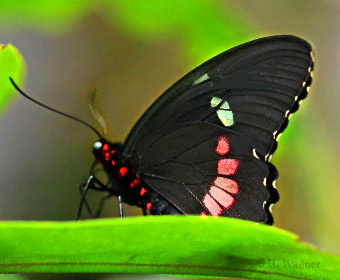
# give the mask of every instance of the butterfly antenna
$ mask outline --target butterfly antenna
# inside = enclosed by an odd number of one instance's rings
[[[104,138],[107,132],[107,126],[104,118],[103,117],[96,108],[94,104],[95,97],[97,92],[95,88],[94,90],[90,91],[88,95],[88,102],[89,108],[93,116],[98,123],[102,129],[103,135]]]
[[[34,103],[43,107],[49,110],[66,117],[84,125],[91,129],[92,131],[96,133],[96,134],[101,140],[103,137],[98,130],[91,125],[80,119],[65,113],[53,108],[46,105],[34,99],[29,96],[24,92],[19,87],[14,81],[11,77],[9,78],[12,84],[19,93],[26,98]]]

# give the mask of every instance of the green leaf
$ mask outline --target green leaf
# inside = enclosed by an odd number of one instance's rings
[[[17,48],[10,44],[6,45],[0,45],[0,93],[1,91],[0,98],[0,112],[2,112],[5,107],[10,101],[14,95],[15,90],[13,86],[10,82],[9,77],[12,77],[17,84],[20,85],[23,83],[25,74],[25,63],[23,58]]]
[[[258,279],[340,279],[340,257],[327,254],[298,241],[296,235],[277,228],[238,219],[191,216],[150,216],[119,219],[106,219],[75,222],[32,222],[18,221],[0,222],[0,273],[46,272],[103,272],[126,273],[142,273],[234,277]]]

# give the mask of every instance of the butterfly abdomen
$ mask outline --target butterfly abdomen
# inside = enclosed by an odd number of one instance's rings
[[[183,214],[183,213],[179,211],[176,207],[157,193],[153,191],[150,191],[146,196],[146,207],[150,212],[153,215],[176,215]]]

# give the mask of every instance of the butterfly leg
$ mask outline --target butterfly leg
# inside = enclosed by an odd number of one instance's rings
[[[123,203],[122,196],[115,193],[113,193],[112,189],[110,189],[96,178],[92,175],[93,179],[99,186],[92,186],[93,189],[101,191],[106,191],[110,193],[106,198],[105,196],[101,202],[102,205],[99,208],[97,212],[97,214],[99,210],[99,214],[101,211],[105,200],[108,199],[113,196],[117,196],[118,198],[119,203],[120,217],[123,218]]]
[[[85,197],[84,199],[84,203],[88,212],[92,218],[95,218],[95,216],[92,211],[90,206],[87,201]],[[79,186],[80,195],[82,196],[83,194],[83,189],[86,185],[85,183],[81,183]]]
[[[82,211],[82,210],[84,203],[89,211],[89,212],[92,217],[95,217],[92,213],[88,204],[85,198],[86,198],[86,196],[88,189],[93,189],[99,191],[106,191],[113,195],[112,190],[110,189],[94,176],[92,175],[91,174],[86,184],[84,185],[80,185],[80,188],[84,187],[84,190],[80,193],[82,194],[78,210],[76,218],[77,221],[79,219]]]
[[[79,220],[82,210],[84,204],[86,200],[85,200],[87,192],[91,185],[93,181],[94,176],[90,176],[86,184],[82,193],[82,194],[78,210],[76,218],[76,220]]]
[[[143,214],[143,216],[147,216],[147,211],[145,207],[142,208]]]
[[[119,194],[118,198],[119,204],[120,216],[122,220],[123,217],[123,201],[121,196]]]

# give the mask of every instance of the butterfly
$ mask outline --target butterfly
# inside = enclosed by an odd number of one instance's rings
[[[109,179],[109,184],[104,184],[92,173],[85,185],[78,214],[86,201],[85,196],[89,189],[107,192],[112,196],[117,196],[120,200],[122,216],[122,201],[148,210],[155,215],[173,214],[225,216],[272,224],[271,206],[280,199],[276,186],[278,171],[270,161],[277,147],[277,141],[287,126],[289,117],[298,110],[300,101],[305,98],[312,81],[313,59],[311,45],[303,39],[289,35],[279,35],[259,39],[237,46],[214,57],[190,72],[174,84],[151,105],[133,127],[123,143],[112,143],[96,132],[100,139],[92,147],[97,162],[101,164]]]

